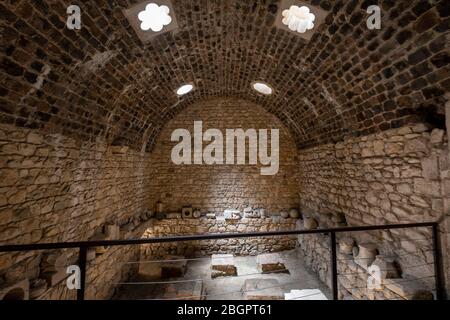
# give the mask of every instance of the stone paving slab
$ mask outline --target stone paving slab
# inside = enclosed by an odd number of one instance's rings
[[[245,280],[243,288],[244,296],[244,300],[284,300],[284,295],[280,287],[278,280],[274,279],[257,278]]]
[[[286,300],[328,300],[326,296],[318,289],[303,289],[301,290],[292,290],[288,293],[284,293],[285,299]]]

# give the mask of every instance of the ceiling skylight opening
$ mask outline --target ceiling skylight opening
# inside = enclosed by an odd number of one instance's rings
[[[263,82],[254,82],[252,85],[253,89],[258,92],[265,95],[271,95],[273,92],[273,88],[267,84]]]
[[[193,90],[194,88],[195,87],[191,84],[186,84],[182,86],[176,91],[176,92],[178,96],[182,96],[187,94]]]
[[[284,10],[282,13],[283,18],[282,23],[288,27],[292,31],[294,31],[302,34],[314,28],[314,22],[316,18],[314,14],[310,12],[310,10],[307,6],[303,6],[299,7],[299,6],[292,5],[288,10]]]
[[[130,7],[122,10],[124,15],[140,40],[144,45],[154,40],[154,38],[166,33],[174,31],[178,29],[178,25],[176,16],[176,12],[173,7],[171,0],[141,0],[137,1],[127,1],[130,2],[138,2]]]
[[[154,3],[150,3],[146,6],[144,11],[139,12],[138,19],[141,21],[140,28],[144,31],[152,30],[154,32],[160,32],[164,27],[168,25],[172,22],[172,18],[170,15],[170,10],[168,6],[163,5],[159,6],[158,4]]]

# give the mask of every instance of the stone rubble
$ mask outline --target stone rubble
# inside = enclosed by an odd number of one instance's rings
[[[279,253],[269,253],[267,254],[261,254],[256,257],[256,260],[258,267],[262,274],[279,273],[289,273],[289,271],[286,267],[284,263],[284,261]]]
[[[211,278],[225,277],[232,276],[237,276],[237,269],[234,262],[234,256],[231,254],[216,254],[211,256]]]

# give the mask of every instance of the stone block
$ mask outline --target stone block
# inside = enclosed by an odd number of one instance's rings
[[[307,230],[317,229],[318,227],[318,223],[316,219],[309,217],[304,217],[303,224],[304,222],[304,228]]]
[[[109,240],[105,234],[103,233],[95,233],[90,239],[90,241],[100,241]],[[105,253],[107,251],[108,247],[104,246],[97,246],[96,248],[95,246],[96,253],[97,255],[101,255]],[[131,222],[129,225],[133,226],[133,224]]]
[[[258,209],[253,209],[250,207],[244,209],[244,218],[259,218],[261,217],[260,210]],[[247,209],[251,209],[250,211]]]
[[[243,212],[245,213],[249,213],[253,212],[253,208],[251,207],[248,207],[244,208]]]
[[[96,256],[96,249],[94,248],[89,248],[87,251],[87,258],[86,256],[87,261],[90,261],[88,262],[95,260]]]
[[[289,272],[286,268],[283,260],[280,254],[276,253],[270,253],[266,254],[261,254],[257,256],[256,260],[258,267],[259,271],[264,274],[273,273],[289,273]]]
[[[33,281],[32,280],[29,291],[29,299],[37,299],[47,291],[48,286],[47,282],[43,279],[37,279]]]
[[[433,129],[430,136],[430,143],[435,144],[439,144],[443,142],[443,139],[445,135],[445,131],[441,129],[436,129],[438,128],[434,129]]]
[[[120,155],[124,155],[125,154],[129,151],[129,147],[127,146],[111,146],[110,149],[112,154]]]
[[[257,278],[255,279],[249,279],[245,280],[242,291],[244,292],[244,300],[284,300],[284,295],[282,290],[277,279],[267,279]]]
[[[168,284],[165,288],[163,299],[189,300],[201,300],[204,298],[204,294],[203,281],[199,280],[197,281],[188,282],[180,283],[174,283]]]
[[[413,139],[406,141],[405,145],[404,154],[419,153],[428,154],[429,152],[429,148],[428,141],[426,138],[422,137],[418,137]]]
[[[197,219],[201,217],[202,214],[200,210],[194,210],[193,213],[193,217]]]
[[[188,219],[193,218],[193,208],[191,207],[184,207],[182,208],[181,217],[184,219]]]
[[[426,158],[422,159],[421,164],[422,165],[423,177],[428,180],[436,180],[440,178],[440,175],[438,163],[438,157],[434,155],[433,156]]]
[[[260,215],[262,218],[267,217],[268,217],[268,213],[267,212],[264,208],[261,208],[259,209]]]
[[[412,193],[412,186],[410,184],[402,183],[400,185],[399,183],[396,187],[397,192],[404,195],[411,195]]]
[[[187,269],[187,260],[182,256],[177,256],[169,255],[164,257],[161,261],[141,261],[139,264],[138,274],[140,278],[145,279],[163,279],[172,278],[183,277]]]
[[[166,279],[166,278],[170,278],[183,277],[187,269],[187,261],[184,257],[180,256],[168,256],[164,258],[165,261],[160,263],[161,271],[161,278]]]
[[[44,255],[41,261],[41,271],[44,272],[55,272],[61,270],[65,271],[65,269],[68,265],[68,259],[67,255],[63,252],[53,252]]]
[[[182,213],[177,212],[174,212],[170,213],[166,213],[165,218],[168,219],[181,219],[182,217]]]
[[[104,227],[104,233],[107,239],[110,240],[116,240],[120,239],[120,228],[118,225],[114,224],[106,224]]]
[[[349,255],[353,254],[353,248],[355,244],[355,243],[354,239],[350,238],[345,238],[341,239],[338,241],[339,245],[339,252]]]
[[[394,142],[390,142],[385,144],[385,150],[386,154],[390,156],[394,155],[398,155],[402,153],[403,153],[404,147],[403,143]]]
[[[380,140],[376,140],[378,141],[374,141],[374,153],[376,156],[380,156],[384,155],[384,150],[385,144],[384,146],[384,141]]]
[[[294,208],[291,208],[289,211],[289,217],[293,219],[298,219],[300,217],[300,213],[299,213],[298,209]]]
[[[414,192],[420,194],[433,197],[440,197],[441,195],[441,185],[439,182],[435,181],[427,181],[423,179],[417,178],[418,179],[414,179]]]
[[[298,300],[296,301],[303,300],[328,300],[328,298],[318,289],[304,289],[302,290],[292,290],[288,293],[284,293],[285,300]]]
[[[375,259],[377,254],[377,248],[375,244],[358,244],[358,249],[353,251],[354,258],[354,262],[360,266],[364,269],[367,270],[368,268],[372,263]]]
[[[138,275],[140,279],[148,280],[149,279],[161,279],[161,267],[159,263],[155,262],[149,262],[141,261],[139,264]]]
[[[391,258],[385,257],[378,255],[372,264],[372,266],[375,266],[379,268],[380,272],[381,279],[384,279],[397,278],[400,276],[398,271],[394,264],[394,260]]]
[[[405,299],[410,300],[432,300],[433,296],[432,292],[427,289],[424,285],[412,279],[396,278],[394,279],[385,279],[383,282],[384,286],[396,294]]]
[[[42,135],[32,131],[27,136],[27,143],[34,144],[42,144],[44,140]]]
[[[272,215],[271,218],[272,223],[280,223],[281,221],[281,216],[279,215]]]
[[[48,287],[53,287],[57,285],[63,281],[68,275],[66,272],[66,270],[61,268],[61,269],[58,270],[53,272],[45,272],[41,274],[41,278],[46,280],[48,285]]]
[[[234,259],[234,255],[230,254],[213,254],[211,258],[211,265],[213,269],[214,269],[219,266],[226,265],[233,265],[235,264]]]
[[[223,211],[223,216],[225,220],[237,220],[241,219],[241,214],[239,210],[228,209]]]

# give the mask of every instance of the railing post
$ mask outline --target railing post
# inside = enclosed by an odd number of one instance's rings
[[[441,253],[439,241],[439,236],[438,223],[432,224],[432,241],[433,245],[434,267],[435,276],[436,296],[436,300],[444,300],[443,278],[441,260]]]
[[[85,293],[86,273],[86,269],[87,251],[87,247],[83,246],[79,248],[79,258],[80,278],[80,288],[77,292],[77,301],[81,301],[85,299]]]
[[[331,268],[332,292],[333,300],[338,300],[338,281],[337,266],[337,262],[336,241],[336,234],[333,230],[330,233],[330,239],[331,261]]]

